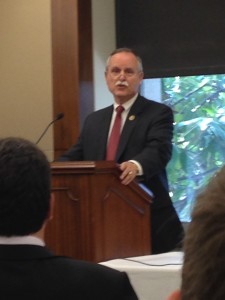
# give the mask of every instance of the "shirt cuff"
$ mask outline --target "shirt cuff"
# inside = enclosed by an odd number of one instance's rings
[[[143,169],[140,163],[135,160],[130,160],[128,161],[134,163],[137,167],[138,171],[137,176],[142,176],[143,174]]]

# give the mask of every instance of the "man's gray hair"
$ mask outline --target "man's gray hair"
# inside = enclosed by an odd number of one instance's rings
[[[125,52],[130,53],[132,53],[136,58],[138,62],[138,66],[139,72],[143,72],[143,66],[141,57],[132,49],[131,48],[127,48],[123,47],[125,48],[118,48],[113,51],[109,56],[107,59],[106,64],[106,71],[107,71],[111,57],[116,54],[119,53]]]

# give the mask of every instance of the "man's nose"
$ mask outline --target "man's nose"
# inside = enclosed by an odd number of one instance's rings
[[[122,69],[119,75],[120,80],[123,79],[127,78],[126,77],[125,73]]]

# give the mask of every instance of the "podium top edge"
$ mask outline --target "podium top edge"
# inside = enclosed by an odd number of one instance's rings
[[[57,162],[51,162],[50,165],[52,170],[61,169],[94,169],[98,168],[102,169],[109,168],[117,168],[117,166],[115,162],[111,161],[67,161],[59,162],[55,161]]]

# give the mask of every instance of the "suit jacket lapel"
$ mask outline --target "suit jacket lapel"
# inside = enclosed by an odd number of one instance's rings
[[[106,155],[106,151],[108,136],[109,128],[111,120],[113,109],[113,105],[111,106],[106,108],[105,112],[102,119],[100,120],[101,124],[100,123],[101,131],[99,141],[99,145],[98,149],[97,160],[104,160]]]

